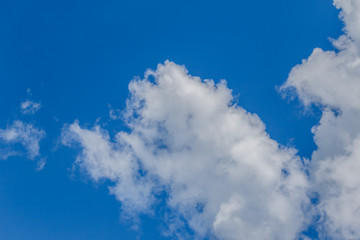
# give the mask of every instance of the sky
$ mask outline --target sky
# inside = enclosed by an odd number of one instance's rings
[[[114,1],[50,1],[0,0],[0,239],[190,239],[229,240],[250,239],[259,240],[360,239],[360,205],[357,200],[360,196],[360,124],[360,4],[359,0],[196,1]]]

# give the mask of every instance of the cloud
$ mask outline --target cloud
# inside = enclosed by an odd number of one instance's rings
[[[36,171],[40,171],[43,170],[46,164],[46,158],[41,158],[37,163],[37,165],[35,169]]]
[[[345,25],[344,29],[347,36],[351,37],[355,42],[359,43],[360,41],[360,14],[359,16],[360,8],[360,2],[356,0],[334,0],[334,5],[339,9],[341,9],[340,18],[344,21]]]
[[[41,104],[30,100],[25,100],[27,101],[22,102],[20,106],[21,108],[22,113],[25,114],[33,114],[37,112],[41,108]]]
[[[28,157],[32,159],[39,155],[39,143],[44,136],[45,136],[45,132],[36,128],[31,124],[25,123],[19,120],[15,120],[13,124],[4,129],[0,129],[0,144],[5,147],[0,152],[0,158],[5,159],[11,156],[22,154],[20,152],[9,149],[8,145],[20,144],[26,149]]]
[[[295,239],[306,226],[307,219],[304,214],[309,202],[306,196],[308,182],[303,170],[303,165],[295,150],[281,146],[266,133],[264,125],[257,115],[249,113],[232,102],[231,90],[227,88],[225,80],[216,84],[211,80],[205,80],[189,75],[185,68],[167,60],[164,64],[159,64],[156,71],[147,70],[144,79],[135,79],[129,84],[130,96],[127,102],[127,108],[123,116],[128,126],[129,131],[120,131],[112,139],[106,130],[97,125],[91,129],[82,128],[77,121],[70,125],[64,127],[62,140],[64,144],[71,146],[77,145],[81,150],[75,163],[87,171],[94,181],[109,180],[113,182],[110,192],[121,202],[123,211],[130,213],[151,213],[164,192],[167,209],[166,217],[170,234],[182,238],[186,236],[180,227],[187,225],[196,233],[192,238],[216,237],[220,239]]]
[[[151,182],[147,180],[145,176],[140,178],[139,169],[136,157],[132,155],[129,149],[121,150],[119,144],[111,142],[108,133],[97,126],[93,130],[82,129],[76,122],[66,127],[62,134],[62,142],[66,145],[71,145],[75,143],[80,143],[82,150],[81,154],[77,158],[76,163],[85,168],[88,172],[91,178],[97,181],[103,179],[107,179],[117,183],[110,190],[117,198],[123,204],[123,208],[128,211],[128,214],[133,213],[146,212],[150,209],[151,201],[151,191],[153,187]]]
[[[115,120],[120,120],[122,115],[122,112],[118,109],[113,109],[110,104],[108,105],[109,109],[109,115],[110,119]]]
[[[345,22],[344,35],[333,41],[335,51],[326,51],[316,48],[310,57],[297,66],[293,68],[286,83],[282,87],[283,91],[293,90],[305,106],[315,105],[321,106],[323,113],[319,124],[312,129],[318,149],[313,153],[311,163],[311,183],[314,192],[319,193],[319,203],[317,207],[320,215],[319,230],[322,238],[347,239],[360,239],[360,188],[360,81],[360,2],[356,0],[337,0],[333,2],[337,8],[341,8],[340,18]]]

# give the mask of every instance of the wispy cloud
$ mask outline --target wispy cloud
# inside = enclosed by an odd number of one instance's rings
[[[41,159],[37,161],[36,171],[40,171],[43,170],[46,164],[46,158],[41,158]]]
[[[147,70],[144,79],[132,81],[129,86],[130,93],[124,118],[130,130],[129,132],[118,132],[112,140],[108,133],[98,125],[91,129],[82,128],[77,121],[65,127],[63,133],[63,143],[69,145],[79,144],[81,151],[76,161],[78,165],[85,169],[93,180],[108,179],[114,183],[110,190],[122,204],[123,211],[131,214],[151,212],[161,191],[166,191],[168,196],[165,200],[170,213],[167,217],[169,226],[169,234],[180,238],[185,236],[181,230],[185,223],[195,232],[195,238],[202,239],[207,236],[223,239],[294,239],[305,226],[307,220],[304,214],[304,209],[308,203],[306,192],[308,185],[301,161],[296,155],[296,151],[281,146],[269,137],[259,117],[232,103],[231,90],[227,88],[225,80],[217,84],[210,80],[205,80],[189,75],[186,68],[166,60],[165,64],[159,64],[156,71]]]
[[[108,104],[109,110],[109,115],[110,119],[115,120],[120,120],[121,118],[122,113],[121,110],[117,109],[113,109],[110,104],[109,106]]]
[[[39,144],[40,140],[44,138],[45,134],[43,130],[38,129],[31,124],[23,122],[19,120],[17,120],[12,123],[13,124],[8,126],[4,129],[0,129],[0,141],[3,145],[7,146],[15,144],[21,144],[26,151],[29,158],[32,159],[39,155],[39,148],[40,150]],[[5,147],[1,153],[1,158],[5,159],[11,156],[21,154],[20,152],[15,151]]]
[[[41,104],[40,103],[29,100],[25,100],[27,101],[22,102],[20,106],[21,108],[21,112],[24,114],[33,114],[40,110],[41,106]]]
[[[283,90],[294,89],[301,101],[307,106],[314,104],[322,106],[323,110],[322,117],[318,125],[313,128],[314,138],[318,148],[313,154],[311,162],[311,171],[313,191],[318,192],[320,201],[318,205],[319,213],[321,217],[319,221],[319,230],[322,238],[347,239],[360,239],[360,174],[360,66],[360,0],[337,0],[333,2],[337,8],[341,8],[340,16],[345,22],[345,34],[332,42],[337,51],[324,51],[318,48],[314,50],[311,56],[301,64],[293,68],[287,81],[282,88]]]

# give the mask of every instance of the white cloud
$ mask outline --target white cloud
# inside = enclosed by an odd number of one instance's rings
[[[46,164],[46,158],[41,158],[37,163],[36,169],[34,170],[39,171],[43,170]]]
[[[179,229],[185,219],[188,225],[200,239],[207,235],[221,239],[296,239],[305,225],[307,220],[303,213],[308,204],[306,193],[308,184],[301,161],[296,155],[295,150],[282,147],[268,136],[264,125],[257,115],[246,112],[243,108],[232,104],[232,96],[224,81],[216,84],[211,80],[205,80],[189,75],[184,67],[167,61],[163,65],[159,64],[156,71],[147,71],[143,80],[133,80],[129,86],[130,93],[124,118],[128,124],[129,132],[121,131],[112,139],[106,131],[97,126],[92,129],[81,128],[77,122],[65,127],[63,133],[63,143],[69,145],[80,144],[81,152],[76,161],[96,181],[103,179],[111,180],[115,185],[109,189],[122,204],[123,211],[142,213],[150,213],[161,191],[166,190],[168,194],[166,202],[171,214],[167,217],[170,231],[179,238],[184,237]]]
[[[320,49],[315,49],[311,56],[301,64],[293,68],[287,81],[282,88],[295,90],[302,102],[306,105],[316,104],[322,106],[323,112],[319,125],[313,128],[314,138],[318,148],[313,154],[311,162],[311,171],[313,190],[319,193],[320,201],[318,207],[321,216],[319,229],[323,238],[346,239],[360,239],[360,174],[360,54],[360,2],[356,0],[337,0],[333,2],[337,7],[342,9],[341,16],[345,23],[345,34],[333,42],[337,51],[324,51]]]
[[[121,110],[117,109],[113,109],[110,104],[109,106],[108,104],[109,110],[109,115],[110,119],[115,120],[120,120],[121,118],[122,113]]]
[[[25,100],[27,101],[22,102],[20,106],[21,108],[22,113],[25,114],[33,114],[37,112],[41,108],[41,104],[30,100]]]
[[[82,150],[81,154],[77,158],[76,163],[85,168],[93,180],[97,181],[104,179],[109,179],[117,184],[109,190],[123,203],[123,209],[127,210],[127,214],[143,212],[148,212],[152,202],[151,195],[152,187],[151,182],[147,181],[146,177],[140,178],[138,171],[139,168],[136,157],[131,154],[129,150],[124,148],[122,152],[119,148],[118,143],[112,143],[107,133],[98,126],[91,130],[83,129],[76,122],[66,128],[62,133],[62,142],[67,145],[71,145],[75,142],[80,143]]]
[[[360,2],[357,0],[334,0],[334,4],[337,8],[341,9],[341,13],[340,16],[343,20],[345,23],[345,29],[346,35],[350,37],[354,40],[359,43],[360,41],[360,14],[359,16],[360,8]]]
[[[19,153],[10,149],[7,147],[1,147],[0,150],[0,158],[1,160],[5,160],[10,157],[19,155]]]
[[[19,120],[15,120],[13,124],[4,129],[0,129],[0,143],[1,143],[7,146],[13,144],[20,144],[26,149],[28,157],[32,159],[39,155],[39,148],[40,150],[39,144],[40,140],[45,136],[45,132],[36,128],[31,124],[25,123]],[[5,159],[10,156],[21,154],[13,150],[4,149],[0,153],[1,154],[0,158]]]

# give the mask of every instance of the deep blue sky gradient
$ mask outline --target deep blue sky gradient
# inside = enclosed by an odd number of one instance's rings
[[[332,49],[328,37],[336,38],[341,34],[342,24],[338,19],[338,12],[329,0],[221,1],[173,0],[151,1],[120,1],[20,0],[0,0],[0,129],[16,119],[32,122],[46,131],[47,137],[41,143],[41,154],[48,159],[44,171],[35,171],[36,163],[23,157],[12,157],[0,163],[0,239],[119,239],[159,239],[162,226],[160,216],[142,217],[142,231],[132,231],[129,225],[120,221],[119,204],[107,191],[108,183],[96,184],[88,180],[83,173],[71,170],[77,152],[59,144],[61,129],[65,123],[71,123],[78,118],[83,125],[92,126],[99,117],[111,134],[124,127],[121,121],[110,121],[108,105],[120,109],[124,108],[128,92],[127,85],[134,76],[142,76],[146,68],[153,68],[167,59],[186,66],[190,74],[215,80],[226,79],[239,105],[251,112],[257,113],[264,122],[270,135],[282,144],[296,147],[302,157],[309,157],[315,148],[310,130],[320,117],[316,111],[304,114],[304,110],[296,101],[290,102],[281,98],[275,88],[285,81],[291,68],[309,56],[314,47]],[[20,112],[20,102],[29,99],[42,102],[43,108],[33,116],[23,116]],[[31,97],[26,91],[31,88]]]

